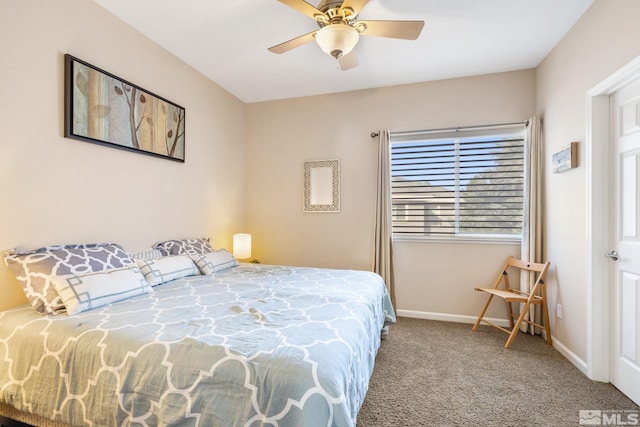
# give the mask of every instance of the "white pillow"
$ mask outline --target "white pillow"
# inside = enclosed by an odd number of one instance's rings
[[[135,260],[147,281],[152,287],[169,281],[192,275],[200,275],[199,271],[189,256],[185,255],[177,255],[154,259],[143,260],[137,259]]]
[[[61,298],[69,315],[74,314],[142,294],[154,292],[137,266],[80,274],[72,274],[52,277],[51,282]]]
[[[191,258],[195,263],[200,271],[204,275],[209,275],[215,272],[221,271],[231,267],[238,266],[239,264],[232,254],[223,248],[214,252],[204,254],[190,255]]]

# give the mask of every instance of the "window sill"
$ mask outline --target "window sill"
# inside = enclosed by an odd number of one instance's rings
[[[487,244],[510,245],[521,245],[521,237],[494,237],[482,236],[474,237],[470,236],[458,237],[434,237],[422,236],[418,237],[414,236],[395,236],[392,238],[393,242],[412,243],[433,243],[456,244]]]

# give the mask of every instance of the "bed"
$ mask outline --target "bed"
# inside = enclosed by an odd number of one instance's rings
[[[358,413],[366,394],[383,330],[395,322],[395,315],[383,280],[378,274],[363,271],[243,264],[236,264],[207,275],[199,274],[164,281],[148,292],[74,314],[43,315],[27,305],[0,312],[0,404],[62,423],[77,426],[311,426],[355,426]]]

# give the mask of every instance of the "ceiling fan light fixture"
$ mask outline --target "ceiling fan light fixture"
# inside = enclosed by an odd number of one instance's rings
[[[359,39],[359,34],[355,29],[348,25],[340,23],[335,24],[326,25],[317,32],[315,38],[317,43],[325,53],[337,59],[344,55],[348,54],[355,46]]]

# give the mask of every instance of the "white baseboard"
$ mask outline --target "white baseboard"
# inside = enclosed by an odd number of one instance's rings
[[[473,324],[477,321],[477,317],[473,316],[443,313],[427,312],[410,310],[396,309],[396,314],[401,317],[406,317],[423,319],[455,322]],[[487,320],[500,326],[508,327],[509,323],[508,319],[490,318],[486,317]]]
[[[457,315],[453,314],[428,312],[409,310],[397,309],[396,314],[400,317],[407,317],[431,320],[446,321],[462,323],[474,324],[477,318],[477,317],[465,315]],[[580,358],[552,335],[552,345],[555,348],[577,368],[587,377],[587,363]],[[509,325],[508,319],[488,318],[486,319],[502,327],[508,327]]]
[[[588,377],[587,370],[587,363],[580,358],[555,337],[554,337],[552,333],[552,344],[554,348],[555,348],[577,368],[586,376]]]

